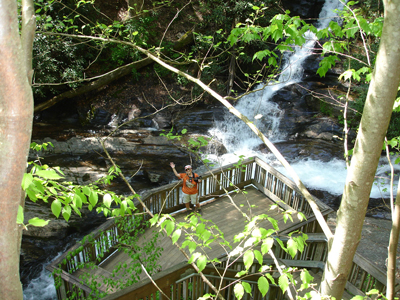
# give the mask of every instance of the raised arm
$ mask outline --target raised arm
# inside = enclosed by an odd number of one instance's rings
[[[180,179],[181,179],[180,175],[178,173],[175,168],[175,164],[172,162],[170,162],[170,165],[175,175]]]

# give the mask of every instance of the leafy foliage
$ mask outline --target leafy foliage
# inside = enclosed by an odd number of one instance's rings
[[[101,190],[100,185],[109,184],[121,171],[117,168],[111,167],[107,175],[96,182],[85,186],[77,185],[68,181],[62,181],[64,174],[59,167],[51,167],[45,164],[44,165],[39,157],[37,160],[28,162],[28,170],[30,171],[25,174],[21,185],[30,200],[34,202],[40,200],[46,203],[51,203],[51,209],[53,213],[57,218],[61,215],[67,222],[70,218],[73,211],[78,215],[81,216],[80,210],[85,206],[91,211],[95,208],[98,213],[102,212],[106,216],[125,216],[125,214],[131,214],[136,208],[132,200],[139,195],[125,196],[119,196],[113,192]],[[30,148],[39,151],[53,145],[51,143],[47,143],[40,145],[36,143],[32,143]],[[44,222],[37,222],[40,220],[36,220],[28,224],[39,226],[45,225]],[[21,211],[22,217],[19,215],[19,223],[23,223],[23,211]]]

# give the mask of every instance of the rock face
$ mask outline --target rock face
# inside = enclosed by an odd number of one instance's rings
[[[325,1],[323,0],[304,0],[296,1],[286,0],[282,0],[283,7],[284,7],[290,11],[292,16],[299,16],[304,19],[317,19],[319,15],[323,5]]]

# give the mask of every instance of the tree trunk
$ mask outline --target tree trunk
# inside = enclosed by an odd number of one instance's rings
[[[383,30],[374,70],[367,97],[357,137],[340,207],[337,216],[337,227],[325,267],[324,279],[321,285],[321,293],[341,299],[352,263],[353,258],[360,239],[364,219],[375,174],[382,148],[383,141],[388,127],[400,79],[400,29],[399,25],[400,5],[400,0],[384,0],[385,12]]]
[[[19,27],[17,15],[17,1],[0,0],[0,123],[0,205],[2,212],[0,218],[0,291],[1,299],[10,300],[24,299],[19,274],[19,267],[21,236],[21,227],[17,225],[17,218],[18,208],[21,202],[22,192],[21,185],[23,174],[25,173],[31,135],[33,114],[33,97],[30,85],[31,64],[28,63],[31,56],[26,57],[27,52],[32,52],[32,45],[35,23],[33,12],[33,2],[29,0],[22,1],[23,10],[21,40],[19,34]]]
[[[397,192],[395,203],[394,211],[392,219],[392,227],[390,236],[388,252],[387,275],[387,287],[386,296],[388,300],[394,300],[395,289],[396,267],[397,246],[398,246],[400,227],[400,178],[399,180]]]

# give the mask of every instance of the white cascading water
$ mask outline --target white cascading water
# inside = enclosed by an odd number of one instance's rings
[[[311,32],[306,32],[306,43],[301,47],[295,47],[293,52],[286,52],[284,59],[285,63],[277,83],[270,84],[262,90],[248,95],[239,100],[235,108],[250,119],[268,138],[272,143],[284,141],[286,137],[285,133],[279,130],[279,124],[284,112],[279,109],[278,105],[269,99],[280,89],[288,85],[301,81],[303,74],[302,65],[316,43],[316,36]],[[286,170],[278,163],[272,154],[266,155],[259,152],[257,148],[262,142],[241,120],[227,112],[222,121],[216,121],[215,127],[210,130],[210,134],[224,144],[228,153],[221,156],[209,154],[208,158],[222,165],[236,162],[239,156],[249,157],[259,156],[286,175]],[[311,188],[326,191],[334,195],[342,195],[347,173],[344,160],[334,159],[328,162],[304,159],[291,164],[292,166],[305,185]],[[335,10],[341,10],[344,5],[337,0],[326,0],[319,16],[319,23],[315,26],[319,29],[326,28],[331,20],[337,17]],[[382,186],[375,185],[371,193],[371,197],[378,198],[389,195]],[[377,174],[383,173],[386,167],[382,167]]]

